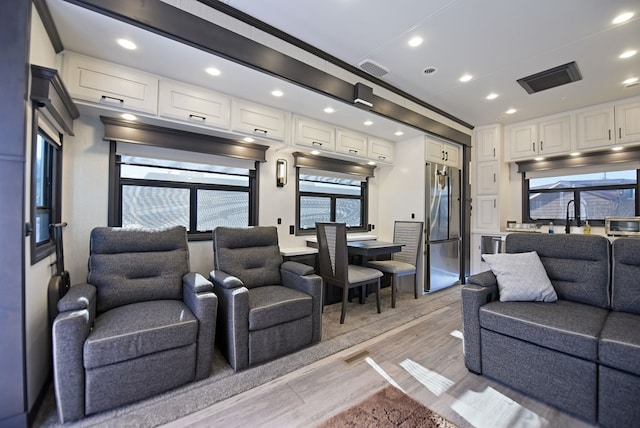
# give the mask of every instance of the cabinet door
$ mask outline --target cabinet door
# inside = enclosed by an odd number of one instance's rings
[[[578,150],[585,150],[599,148],[609,147],[614,144],[614,136],[613,132],[614,126],[614,111],[612,107],[606,107],[597,109],[581,112],[576,115],[577,142],[576,146]]]
[[[509,154],[509,160],[513,160],[531,158],[537,155],[538,151],[537,136],[537,124],[531,124],[529,125],[511,127],[508,132],[509,137],[507,154]]]
[[[394,160],[394,143],[392,142],[375,138],[369,137],[368,140],[368,158],[372,160],[377,162],[391,164]]]
[[[157,114],[158,90],[158,79],[153,76],[142,72],[89,57],[67,53],[64,57],[64,80],[72,97],[78,100],[82,100],[121,110],[128,110],[152,114]]]
[[[319,122],[298,117],[296,117],[296,125],[295,144],[302,146],[329,151],[335,151],[335,130],[332,126]]]
[[[436,141],[428,139],[426,142],[427,146],[426,151],[426,155],[427,161],[438,163],[442,163],[445,159],[445,155],[444,146],[443,142],[439,141]]]
[[[640,102],[633,103],[615,106],[616,137],[619,144],[636,143],[640,142]]]
[[[491,161],[489,162],[481,162],[476,164],[476,168],[477,178],[476,182],[478,195],[496,195],[499,193],[498,178],[498,161]]]
[[[451,144],[447,144],[443,144],[444,154],[444,164],[448,166],[453,166],[451,167],[459,168],[460,160],[459,162],[460,150],[459,146]]]
[[[571,145],[571,116],[562,116],[555,118],[541,121],[538,125],[539,148],[538,153],[542,156],[561,153],[569,153]]]
[[[336,131],[336,151],[342,153],[347,154],[352,156],[365,157],[367,156],[367,138],[365,135],[356,133],[348,130],[338,129]]]
[[[282,141],[285,137],[285,127],[286,117],[284,112],[279,110],[241,100],[234,100],[233,104],[232,119],[232,130],[248,134]]]
[[[230,99],[220,94],[200,88],[194,87],[178,82],[161,80],[160,85],[158,109],[158,114],[161,116],[180,120],[200,125],[225,129],[229,129],[230,119]]]
[[[476,228],[479,230],[492,231],[494,232],[499,231],[499,216],[497,196],[478,196],[473,208],[476,215]]]
[[[498,128],[494,127],[476,130],[475,135],[475,146],[476,162],[492,161],[497,159],[498,143]]]

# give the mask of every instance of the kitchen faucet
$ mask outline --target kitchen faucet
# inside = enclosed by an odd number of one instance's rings
[[[580,227],[580,209],[576,210],[576,205],[574,200],[572,199],[567,203],[566,214],[566,221],[565,232],[566,234],[570,234],[570,229],[571,225],[569,213],[569,207],[573,202],[574,208],[574,217],[576,221],[576,226]]]

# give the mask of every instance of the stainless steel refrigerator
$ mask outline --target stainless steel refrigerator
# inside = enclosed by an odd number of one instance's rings
[[[433,291],[459,283],[460,279],[460,230],[461,218],[460,195],[460,183],[461,177],[460,170],[446,165],[429,162],[426,165],[426,190],[425,255],[424,262],[425,281],[424,288],[425,292]]]

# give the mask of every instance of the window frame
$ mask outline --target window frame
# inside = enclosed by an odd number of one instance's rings
[[[523,209],[523,221],[543,225],[552,222],[556,225],[566,225],[566,217],[558,219],[557,218],[531,219],[530,195],[533,193],[537,194],[546,193],[573,193],[573,198],[575,206],[580,206],[581,199],[580,194],[584,192],[603,190],[627,190],[631,189],[635,190],[635,199],[634,203],[635,209],[635,216],[640,215],[640,169],[636,169],[636,184],[622,184],[603,186],[588,186],[577,188],[538,189],[530,190],[530,178],[525,177],[527,173],[523,174],[522,187]],[[589,218],[587,215],[587,220],[591,226],[605,226],[605,219],[601,219]],[[586,220],[581,218],[581,221]]]
[[[30,222],[31,226],[30,237],[31,266],[37,263],[55,252],[55,238],[50,225],[61,222],[62,176],[62,134],[58,134],[57,139],[50,135],[54,130],[47,131],[41,121],[38,106],[35,105],[33,111],[32,137],[30,214]],[[48,203],[42,206],[38,206],[36,197],[39,172],[37,159],[38,141],[40,135],[47,146],[50,156],[44,167],[49,170],[49,179],[46,188]],[[38,243],[37,218],[37,214],[44,210],[50,212],[48,230],[49,238]]]
[[[330,198],[330,221],[336,221],[336,204],[338,199],[360,199],[361,209],[360,215],[362,222],[361,227],[348,227],[347,232],[365,232],[369,231],[368,218],[368,176],[365,180],[361,180],[361,191],[360,196],[328,193],[304,192],[300,192],[300,172],[301,166],[296,167],[296,236],[308,235],[312,235],[316,234],[316,227],[304,229],[300,228],[301,222],[300,216],[301,214],[301,198],[305,196],[316,197],[323,197]],[[318,175],[322,177],[322,170],[318,170]]]
[[[240,192],[248,194],[248,226],[254,226],[258,224],[258,210],[257,203],[259,167],[259,162],[255,161],[255,169],[250,169],[248,175],[249,182],[247,187],[229,185],[198,183],[192,183],[162,180],[153,180],[126,178],[121,178],[121,167],[122,163],[116,151],[117,143],[111,140],[110,151],[110,181],[109,214],[109,225],[113,227],[122,227],[122,206],[123,186],[132,186],[159,187],[179,189],[189,189],[190,193],[189,200],[189,226],[187,230],[188,241],[205,241],[212,240],[212,231],[197,231],[198,200],[197,196],[198,190],[216,190]]]

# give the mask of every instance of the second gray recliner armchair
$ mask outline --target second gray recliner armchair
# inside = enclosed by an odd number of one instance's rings
[[[322,278],[315,274],[312,267],[292,261],[282,262],[276,227],[260,227],[240,228],[218,227],[213,231],[214,269],[210,274],[219,303],[217,338],[218,346],[234,370],[240,370],[295,351],[321,339],[322,321]]]

